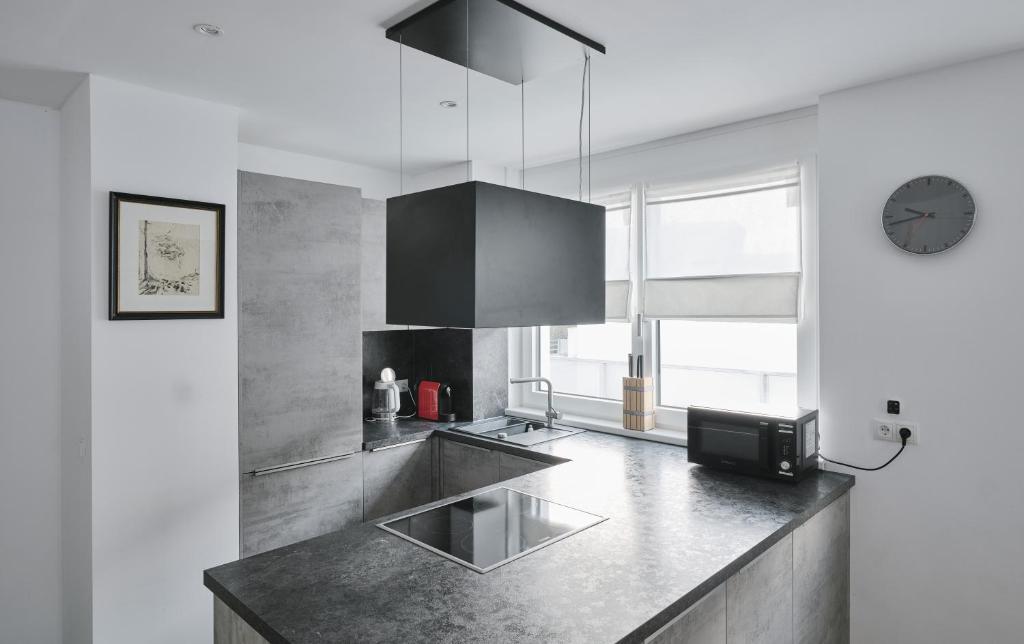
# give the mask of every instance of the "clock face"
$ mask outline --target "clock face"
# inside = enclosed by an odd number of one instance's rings
[[[894,191],[884,207],[881,221],[883,230],[892,243],[903,250],[917,254],[934,254],[950,249],[962,240],[974,226],[976,207],[972,196],[963,185],[947,177],[932,175],[917,178],[903,184]]]

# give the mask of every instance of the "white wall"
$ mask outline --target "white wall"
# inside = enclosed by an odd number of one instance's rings
[[[91,372],[92,258],[95,251],[92,247],[91,123],[90,82],[86,78],[67,100],[61,109],[60,278],[61,365],[60,370],[61,414],[61,528],[63,641],[68,644],[88,641],[92,631],[92,511],[90,446],[92,421]]]
[[[403,193],[416,192],[461,183],[471,179],[501,185],[510,185],[519,186],[519,172],[505,167],[484,162],[473,160],[468,162],[461,162],[448,165],[426,172],[406,177],[403,187]]]
[[[61,640],[60,445],[60,277],[59,236],[60,116],[55,110],[0,100],[0,220],[3,224],[0,241],[0,301],[4,302],[0,325],[0,518],[0,640],[15,642],[57,642]]]
[[[903,401],[902,419],[921,422],[922,441],[884,471],[860,474],[853,494],[852,573],[853,634],[855,643],[1021,642],[1024,631],[1024,498],[1019,473],[1024,444],[1019,418],[1024,352],[1024,258],[1018,245],[1024,234],[1024,52],[826,95],[819,105],[820,181],[821,369],[823,447],[826,453],[855,463],[880,464],[896,447],[870,439],[869,418],[882,416],[889,397]],[[930,172],[952,176],[971,190],[977,202],[977,224],[968,238],[949,252],[933,257],[909,256],[891,245],[879,228],[880,209],[899,183]]]
[[[212,640],[212,607],[209,593],[202,585],[202,569],[238,558],[236,222],[237,109],[92,76],[63,108],[64,150],[61,254],[67,262],[61,290],[71,296],[64,309],[64,393],[65,472],[86,490],[65,489],[65,565],[65,595],[75,606],[65,614],[65,642],[208,642]],[[107,321],[108,196],[110,190],[226,203],[225,320]],[[92,545],[83,555],[81,542]]]
[[[251,144],[238,143],[238,170],[361,188],[363,198],[382,200],[399,192],[399,173],[347,162],[285,151]]]
[[[753,120],[636,145],[595,155],[591,158],[592,174],[591,187],[595,196],[605,192],[621,190],[633,183],[698,179],[753,169],[763,169],[779,163],[793,162],[812,157],[816,149],[816,120],[814,108],[806,108]],[[578,193],[579,169],[576,159],[569,161],[526,169],[526,190],[569,196]]]

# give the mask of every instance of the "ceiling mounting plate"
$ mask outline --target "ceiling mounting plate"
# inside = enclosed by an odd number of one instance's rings
[[[605,53],[604,46],[512,0],[439,0],[387,29],[387,38],[457,64],[513,84],[519,84],[547,73],[581,63],[586,51]]]

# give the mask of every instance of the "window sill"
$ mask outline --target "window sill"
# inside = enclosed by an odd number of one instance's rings
[[[619,423],[598,419],[567,414],[557,423],[569,426],[632,438],[681,446],[686,446],[686,431],[657,428],[644,432],[624,429]],[[517,407],[505,409],[505,414],[532,420],[546,421],[543,410],[532,408]]]

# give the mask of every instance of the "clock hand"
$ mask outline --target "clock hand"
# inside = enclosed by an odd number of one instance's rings
[[[888,225],[893,226],[891,225],[896,225],[919,220],[927,216],[927,213],[919,216],[911,217],[899,220],[892,222],[888,222]]]
[[[933,215],[935,214],[934,212],[928,213],[910,208],[905,208],[905,211],[909,212],[923,216]]]

